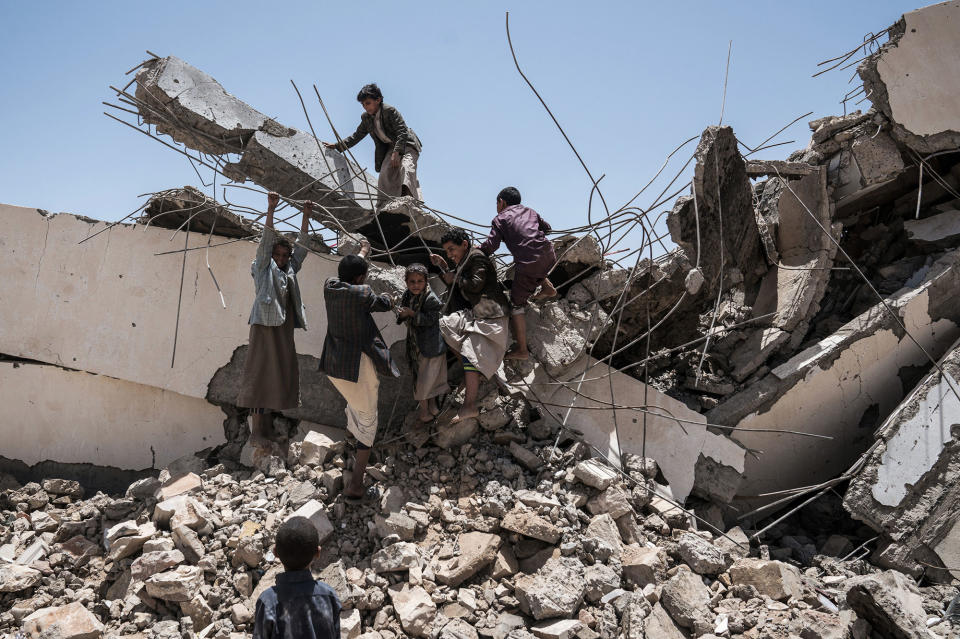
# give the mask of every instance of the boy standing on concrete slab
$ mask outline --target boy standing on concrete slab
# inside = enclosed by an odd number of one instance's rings
[[[512,305],[511,320],[516,346],[506,353],[504,359],[525,360],[530,356],[527,347],[525,313],[527,302],[531,299],[549,298],[556,295],[556,291],[547,277],[557,260],[552,243],[545,235],[552,230],[549,224],[534,210],[521,205],[520,191],[514,187],[506,187],[498,193],[496,205],[497,216],[493,219],[489,236],[478,248],[488,255],[492,255],[503,241],[514,258],[514,275],[511,291],[511,301]],[[542,289],[539,295],[532,297],[538,286]]]

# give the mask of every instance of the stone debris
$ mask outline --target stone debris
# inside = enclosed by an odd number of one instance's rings
[[[392,415],[368,468],[369,502],[347,505],[340,492],[351,471],[341,400],[319,374],[314,355],[302,355],[304,406],[273,419],[287,450],[260,457],[246,444],[245,411],[233,405],[244,340],[218,325],[184,339],[198,352],[189,369],[136,368],[58,338],[57,312],[30,334],[4,329],[0,342],[0,392],[11,406],[55,377],[81,396],[117,394],[199,427],[185,449],[155,461],[152,443],[130,456],[108,441],[109,456],[78,442],[97,468],[129,464],[106,493],[72,479],[17,480],[0,474],[0,632],[55,637],[236,638],[251,632],[256,601],[282,570],[272,548],[276,529],[291,516],[306,516],[320,532],[321,552],[311,569],[337,592],[343,604],[342,637],[388,639],[410,636],[448,639],[781,638],[949,637],[957,632],[950,581],[960,576],[960,455],[954,413],[960,411],[960,223],[960,130],[955,1],[908,12],[858,68],[871,109],[811,120],[811,142],[784,161],[744,158],[732,127],[709,126],[697,145],[691,192],[678,198],[665,217],[675,249],[626,269],[607,259],[595,235],[556,237],[558,299],[532,305],[527,316],[531,362],[511,364],[481,390],[479,418],[433,427],[419,425],[398,384],[384,384],[380,407]],[[229,177],[325,203],[316,219],[341,235],[337,255],[354,253],[360,235],[413,261],[436,244],[447,223],[408,197],[375,208],[370,177],[346,157],[321,147],[311,135],[281,125],[227,93],[212,77],[173,56],[147,61],[136,75],[136,97],[143,121],[198,152],[224,157]],[[11,246],[59,246],[46,261],[22,251],[53,299],[74,303],[65,274],[85,257],[77,247],[98,223],[67,216],[40,216],[3,206],[17,221]],[[190,187],[155,194],[139,223],[240,239],[256,235],[256,225]],[[103,326],[120,348],[138,354],[157,339],[142,326]],[[369,281],[378,293],[402,289],[404,268],[376,264]],[[141,227],[142,244],[122,236],[112,243],[138,255],[159,246],[159,236]],[[803,509],[771,524],[787,504],[803,485],[820,491]],[[33,473],[45,460],[26,443],[11,442]],[[248,266],[251,246],[224,249],[224,264]],[[134,293],[115,283],[91,304]],[[318,282],[335,270],[336,256],[313,272]],[[111,253],[106,263],[119,264],[130,255]],[[400,361],[399,331],[389,341]]]

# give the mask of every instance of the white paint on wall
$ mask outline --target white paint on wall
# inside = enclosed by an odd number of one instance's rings
[[[162,468],[181,456],[224,443],[223,423],[225,416],[220,409],[204,400],[156,388],[79,371],[69,371],[55,366],[0,361],[0,404],[3,408],[0,426],[0,455],[21,461],[29,465],[48,460],[62,463],[85,463],[131,470]]]

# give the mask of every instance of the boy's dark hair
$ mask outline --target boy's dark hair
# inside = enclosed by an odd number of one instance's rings
[[[426,279],[428,276],[428,269],[424,264],[420,263],[412,263],[406,267],[405,274],[405,280],[410,274],[414,273],[421,274]]]
[[[368,271],[368,264],[366,260],[356,255],[348,255],[342,258],[338,266],[338,276],[341,281],[351,284],[359,277],[365,276]]]
[[[457,245],[459,245],[465,242],[469,243],[470,237],[464,229],[458,228],[451,228],[441,236],[440,241],[441,246],[448,242],[451,242]]]
[[[512,186],[509,186],[502,189],[499,193],[497,197],[498,200],[502,200],[509,206],[516,205],[521,203],[521,195],[518,189]]]
[[[277,246],[281,246],[286,248],[292,253],[294,246],[290,239],[281,236],[274,242],[273,249],[275,250]]]
[[[357,101],[362,102],[366,99],[382,99],[383,97],[382,93],[376,83],[369,83],[371,84],[364,85],[357,95]]]
[[[275,542],[275,553],[287,571],[300,570],[307,568],[315,556],[319,545],[319,536],[316,528],[307,518],[299,516],[290,518],[281,525],[276,535]]]

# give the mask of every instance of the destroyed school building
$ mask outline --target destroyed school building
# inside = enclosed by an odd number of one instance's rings
[[[271,549],[277,526],[293,513],[309,517],[320,530],[324,551],[313,567],[343,601],[343,638],[669,638],[843,639],[951,637],[960,629],[960,451],[960,8],[960,2],[946,2],[908,13],[887,31],[830,64],[840,66],[869,53],[858,67],[865,110],[813,120],[811,142],[784,161],[763,161],[727,127],[710,126],[698,140],[693,181],[665,215],[674,250],[629,264],[604,258],[608,238],[597,226],[556,234],[558,298],[531,308],[527,326],[533,358],[486,385],[481,416],[456,424],[415,425],[408,375],[381,385],[379,441],[370,471],[380,502],[348,509],[341,498],[345,468],[344,403],[316,366],[326,328],[320,285],[364,236],[376,249],[370,284],[380,293],[403,290],[403,264],[424,259],[454,218],[402,197],[375,213],[375,182],[352,158],[321,147],[314,134],[278,124],[225,91],[211,76],[175,57],[148,59],[118,94],[116,117],[236,184],[277,191],[294,203],[313,199],[317,228],[300,279],[310,327],[297,335],[303,406],[274,420],[290,437],[287,457],[252,457],[244,411],[233,405],[245,355],[259,214],[188,187],[159,192],[121,224],[0,204],[4,278],[0,278],[0,395],[4,408],[0,473],[0,636],[55,637],[248,637],[257,598],[282,570]],[[404,334],[388,313],[377,318],[401,365]]]

